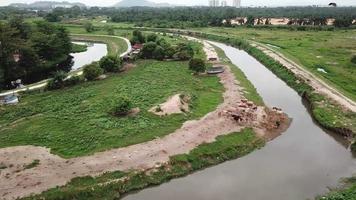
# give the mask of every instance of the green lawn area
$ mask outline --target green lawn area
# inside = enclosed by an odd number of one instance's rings
[[[215,109],[222,100],[223,88],[217,77],[197,77],[192,75],[188,68],[187,62],[173,62],[139,61],[136,67],[125,73],[111,75],[107,80],[85,83],[62,90],[30,94],[22,96],[21,103],[16,106],[0,107],[0,148],[21,145],[32,145],[50,147],[53,153],[67,158],[86,155],[112,148],[122,147],[147,141],[171,133],[182,125],[185,121],[198,118]],[[191,113],[170,116],[161,118],[148,112],[150,108],[165,101],[168,97],[178,93],[190,94],[193,98]],[[123,94],[125,94],[133,99],[135,107],[139,107],[141,111],[137,116],[120,118],[114,117],[109,113],[113,106],[114,99]]]
[[[264,43],[281,52],[293,60],[302,65],[321,78],[352,99],[356,101],[356,64],[351,63],[351,57],[356,54],[356,30],[317,31],[296,31],[277,29],[234,28],[204,28],[202,29],[195,29],[197,30],[224,36],[244,38],[244,39],[253,40]],[[322,68],[328,73],[319,72],[317,68]]]

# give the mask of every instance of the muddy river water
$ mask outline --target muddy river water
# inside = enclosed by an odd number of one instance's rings
[[[334,187],[338,185],[340,178],[352,176],[356,171],[356,159],[351,153],[346,142],[341,138],[324,130],[314,123],[302,101],[301,97],[293,90],[260,63],[245,52],[226,45],[214,42],[213,44],[221,48],[234,64],[240,68],[254,85],[268,106],[276,106],[282,108],[293,120],[290,128],[281,136],[270,142],[263,148],[241,158],[218,165],[195,173],[186,177],[173,180],[168,183],[155,187],[146,189],[134,194],[130,194],[123,199],[127,200],[221,200],[300,200],[311,199],[328,191],[328,187]]]
[[[88,45],[87,50],[84,52],[76,53],[72,53],[71,56],[73,56],[74,65],[72,67],[72,71],[74,71],[84,66],[93,62],[98,61],[107,54],[107,45],[102,43],[92,43],[78,42],[74,42],[72,43],[84,45]]]

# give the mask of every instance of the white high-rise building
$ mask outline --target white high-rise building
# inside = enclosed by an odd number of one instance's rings
[[[209,0],[209,6],[212,7],[216,7],[220,6],[219,0]]]
[[[226,7],[227,6],[227,2],[228,1],[224,0],[221,2],[221,5],[222,7]]]
[[[233,7],[240,8],[241,6],[241,0],[233,0]]]

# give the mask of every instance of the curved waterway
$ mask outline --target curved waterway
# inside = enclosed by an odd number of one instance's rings
[[[73,56],[74,65],[72,66],[71,71],[74,71],[84,66],[93,62],[98,61],[103,57],[107,55],[108,51],[107,50],[107,45],[102,43],[92,43],[78,42],[74,42],[72,43],[84,45],[88,45],[87,50],[88,51],[77,53],[73,53],[69,55]]]
[[[175,200],[219,200],[299,200],[312,199],[317,195],[327,192],[329,187],[337,186],[340,178],[352,176],[356,171],[356,159],[348,149],[348,145],[337,135],[327,132],[314,123],[299,95],[260,63],[245,52],[223,44],[211,42],[222,49],[232,62],[242,70],[253,84],[268,106],[276,106],[282,108],[293,120],[289,129],[281,136],[270,142],[263,148],[244,157],[215,166],[195,173],[186,177],[173,180],[160,186],[146,189],[135,194],[128,195],[124,200],[162,200],[166,199]]]

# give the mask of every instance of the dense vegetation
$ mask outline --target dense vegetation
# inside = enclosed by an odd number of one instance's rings
[[[37,81],[47,76],[52,71],[60,69],[66,70],[71,67],[70,64],[71,61],[69,56],[72,46],[68,33],[65,28],[48,23],[49,22],[39,21],[34,24],[27,23],[20,17],[15,17],[5,23],[0,23],[0,88],[11,87],[10,82],[21,78],[25,83],[29,83]]]
[[[171,157],[169,163],[159,168],[155,171],[150,173],[142,172],[116,172],[108,173],[96,178],[91,177],[75,178],[65,186],[52,189],[39,195],[30,197],[23,199],[30,200],[38,199],[57,200],[88,200],[105,199],[109,200],[120,199],[124,194],[151,186],[158,185],[174,178],[180,177],[201,169],[224,162],[225,161],[243,156],[264,145],[264,141],[256,137],[254,132],[250,129],[245,129],[240,132],[218,137],[215,142],[208,144],[202,144],[188,154],[178,155]],[[125,179],[127,181],[119,181]]]

